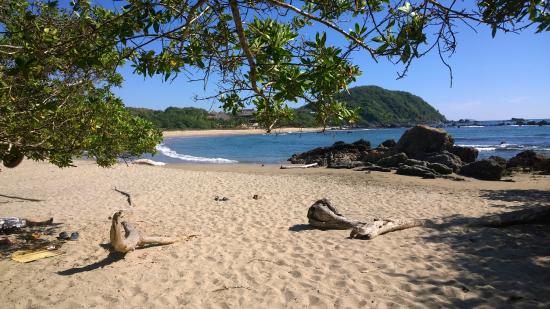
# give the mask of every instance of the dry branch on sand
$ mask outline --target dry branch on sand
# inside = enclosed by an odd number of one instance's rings
[[[321,199],[316,202],[309,208],[307,216],[310,224],[315,227],[322,229],[352,229],[350,238],[361,239],[372,239],[380,235],[391,232],[417,227],[433,227],[431,228],[443,227],[451,225],[475,227],[503,227],[511,225],[524,224],[550,221],[550,206],[537,207],[520,210],[499,214],[491,215],[479,218],[449,221],[443,220],[439,223],[435,223],[431,220],[411,219],[375,219],[366,223],[349,220],[337,211],[335,207],[326,199]]]
[[[117,211],[112,218],[112,223],[110,233],[110,240],[112,247],[116,252],[125,253],[135,250],[137,247],[141,247],[147,245],[164,245],[171,244],[177,241],[177,238],[163,237],[154,237],[141,235],[129,222],[121,221],[123,215],[123,211]],[[121,232],[122,227],[125,232],[123,236]]]

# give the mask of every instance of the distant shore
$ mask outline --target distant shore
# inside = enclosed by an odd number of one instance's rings
[[[170,137],[186,137],[209,136],[222,136],[241,135],[245,135],[264,134],[267,132],[263,129],[215,129],[211,130],[185,130],[163,131],[163,135],[165,138]],[[272,134],[284,133],[297,132],[318,132],[322,130],[322,127],[312,128],[291,128],[278,128],[273,130]]]

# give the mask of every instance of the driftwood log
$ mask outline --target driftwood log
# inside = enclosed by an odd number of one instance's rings
[[[373,221],[366,224],[362,224],[354,226],[350,234],[350,238],[361,239],[372,239],[378,236],[386,233],[425,225],[424,224],[424,220],[408,219],[374,219]]]
[[[320,229],[349,229],[361,223],[360,222],[354,221],[348,219],[338,212],[338,210],[332,205],[328,199],[322,199],[315,202],[309,209],[307,215],[308,220],[310,225]]]
[[[121,221],[123,215],[123,211],[117,211],[112,218],[112,223],[110,231],[110,240],[112,247],[116,252],[125,253],[132,251],[139,247],[147,245],[163,245],[172,244],[178,240],[174,238],[164,237],[150,237],[141,235],[130,223],[125,221]],[[121,232],[121,229],[124,229],[124,236]]]
[[[503,227],[514,225],[542,222],[550,222],[550,206],[535,207],[521,210],[486,216],[479,218],[470,218],[446,220],[437,220],[417,219],[376,219],[366,223],[350,220],[345,217],[326,199],[321,199],[316,202],[309,208],[307,216],[310,225],[320,229],[352,229],[350,238],[359,239],[372,239],[380,235],[387,233],[416,227],[445,228],[451,226],[490,227]]]

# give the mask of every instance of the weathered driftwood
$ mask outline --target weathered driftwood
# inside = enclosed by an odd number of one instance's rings
[[[307,216],[310,225],[322,229],[352,229],[350,238],[359,239],[372,239],[380,235],[391,232],[417,227],[444,228],[451,226],[490,227],[503,227],[513,225],[525,224],[550,221],[550,206],[536,207],[477,218],[467,218],[447,220],[443,219],[436,220],[418,219],[375,219],[371,222],[365,223],[350,220],[345,217],[326,199],[321,199],[316,202],[309,208]]]
[[[366,224],[357,225],[351,230],[350,238],[363,239],[372,239],[378,236],[386,233],[425,225],[424,224],[424,220],[408,219],[375,219],[375,220]]]
[[[318,163],[310,163],[312,164],[298,165],[281,165],[280,169],[289,169],[306,168],[317,167],[318,165]]]
[[[125,253],[132,251],[139,247],[150,244],[163,245],[172,244],[178,240],[174,238],[162,237],[151,237],[142,235],[128,222],[121,221],[123,215],[123,211],[118,211],[113,215],[110,233],[110,241],[113,248],[116,252]],[[121,232],[122,227],[125,232],[123,236]]]
[[[322,199],[315,202],[309,209],[307,215],[308,220],[309,224],[317,228],[324,229],[350,229],[361,222],[353,221],[348,219],[338,212],[338,210],[332,205],[328,199]]]

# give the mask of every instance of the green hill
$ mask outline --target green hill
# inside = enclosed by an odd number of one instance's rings
[[[446,121],[445,117],[425,101],[421,98],[410,93],[402,91],[392,91],[376,86],[362,86],[349,88],[349,93],[342,93],[337,97],[352,108],[360,107],[358,126],[372,126],[405,125],[421,123],[434,123]],[[302,108],[312,110],[313,106],[307,105]]]

